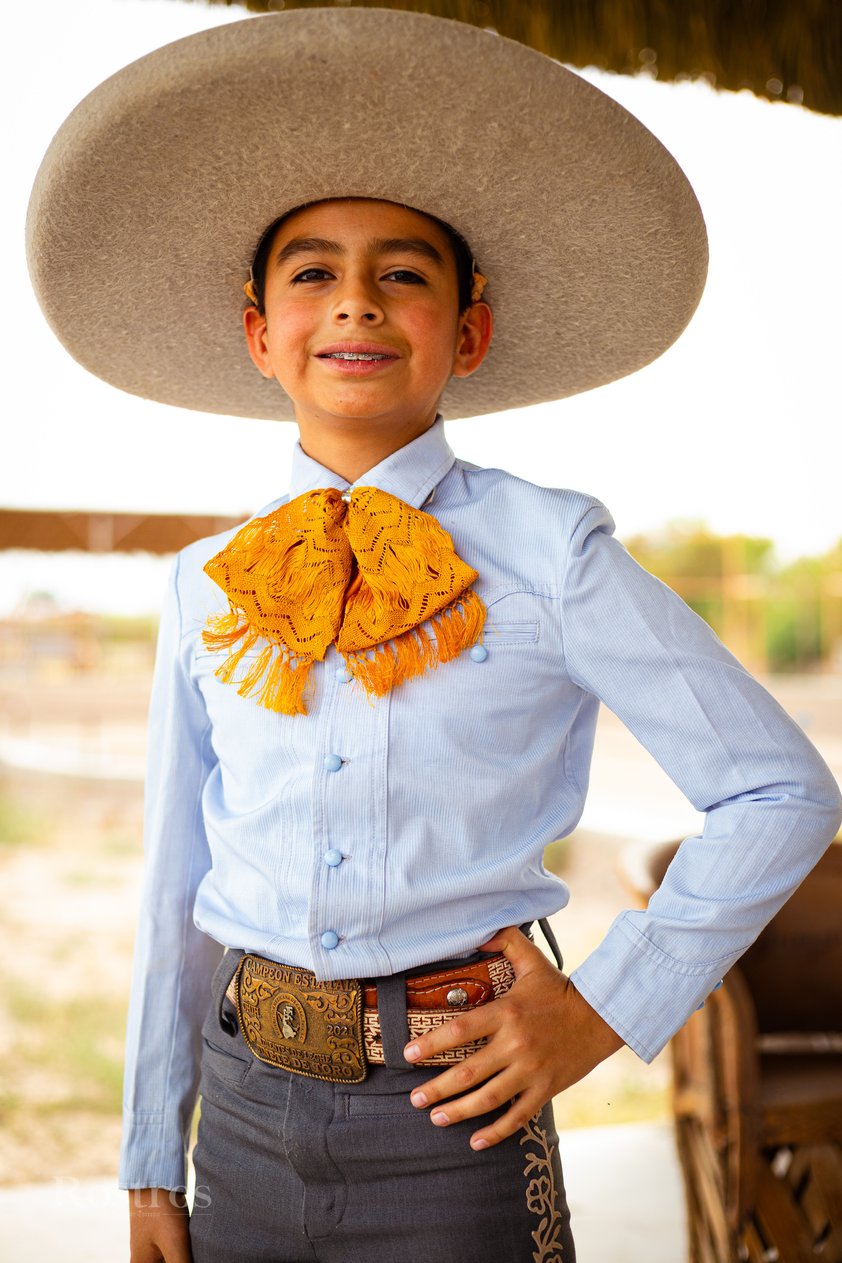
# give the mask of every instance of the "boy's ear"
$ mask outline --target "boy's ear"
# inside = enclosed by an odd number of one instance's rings
[[[493,331],[493,315],[490,307],[485,302],[476,302],[461,316],[452,371],[453,376],[462,378],[470,376],[481,365],[488,351]]]
[[[248,350],[254,364],[264,377],[273,378],[275,375],[270,366],[266,338],[267,324],[265,315],[260,313],[255,306],[248,306],[243,312],[243,324]]]

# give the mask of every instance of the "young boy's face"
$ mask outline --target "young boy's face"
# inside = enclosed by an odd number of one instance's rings
[[[265,284],[265,315],[250,307],[243,316],[250,353],[258,369],[267,377],[275,377],[294,403],[298,423],[335,425],[337,421],[418,426],[419,432],[434,420],[441,395],[451,375],[467,376],[480,366],[491,337],[491,312],[480,302],[461,315],[458,310],[456,265],[448,237],[435,222],[419,212],[383,201],[351,199],[322,202],[293,213],[279,226],[269,254]]]

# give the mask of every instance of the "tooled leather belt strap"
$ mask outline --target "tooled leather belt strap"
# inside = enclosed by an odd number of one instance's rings
[[[352,979],[320,983],[309,970],[274,962],[253,954],[243,955],[225,993],[237,1009],[240,1028],[247,1045],[258,1059],[296,1073],[329,1081],[353,1083],[364,1080],[368,1063],[385,1063],[377,1004],[376,984]],[[409,1038],[417,1038],[461,1013],[470,1011],[507,992],[514,980],[513,968],[505,956],[498,954],[477,962],[406,979]],[[484,1039],[438,1053],[421,1065],[457,1063],[484,1044]]]

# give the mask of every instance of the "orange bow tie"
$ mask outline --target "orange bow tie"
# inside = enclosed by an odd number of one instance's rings
[[[202,639],[208,648],[229,653],[215,674],[226,683],[236,683],[243,697],[257,692],[260,705],[288,714],[306,714],[304,695],[312,662],[321,660],[332,643],[367,693],[380,697],[402,682],[450,660],[480,639],[486,608],[470,586],[479,576],[455,554],[451,538],[433,517],[376,488],[364,486],[344,495],[334,488],[307,492],[265,517],[250,521],[204,569],[229,597],[230,612],[209,617]],[[263,645],[241,679],[234,679],[237,666],[259,641]],[[431,619],[435,640],[422,624]]]

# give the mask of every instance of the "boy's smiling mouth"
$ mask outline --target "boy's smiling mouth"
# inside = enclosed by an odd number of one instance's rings
[[[325,361],[329,361],[341,370],[359,372],[373,369],[385,364],[396,362],[401,357],[393,348],[381,344],[344,342],[331,345],[318,352],[316,357]]]
[[[336,352],[332,353],[328,353],[325,358],[341,359],[346,360],[382,360],[388,357],[382,354],[370,354],[346,352]]]

